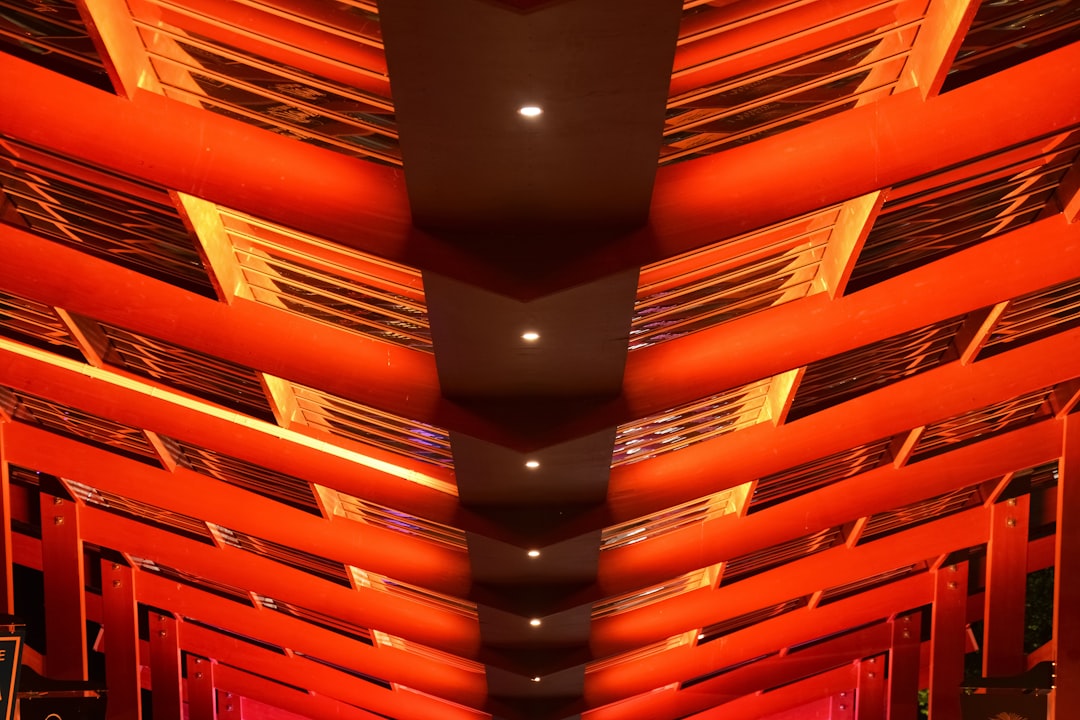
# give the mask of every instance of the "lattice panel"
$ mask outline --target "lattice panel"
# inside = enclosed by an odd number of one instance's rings
[[[234,586],[209,580],[178,569],[156,563],[152,560],[135,556],[129,556],[132,563],[142,571],[155,574],[170,581],[174,582],[252,607],[251,597],[248,592]]]
[[[64,482],[73,495],[88,505],[116,515],[128,518],[208,544],[214,544],[213,538],[205,522],[194,517],[135,500],[76,481],[65,478]]]
[[[1074,280],[1016,298],[1008,303],[979,353],[980,357],[990,356],[1007,350],[1080,325],[1080,280]]]
[[[268,609],[297,618],[331,631],[369,645],[374,645],[371,629],[355,625],[317,611],[301,607],[284,601],[253,593],[255,601]]]
[[[239,412],[272,422],[273,414],[258,376],[254,370],[199,352],[104,323],[98,323],[107,341],[106,360],[133,373],[188,392]]]
[[[961,317],[933,324],[810,364],[805,371],[788,416],[790,422],[936,367],[955,358],[950,353],[954,339],[963,321]]]
[[[448,432],[440,428],[390,414],[298,384],[291,384],[300,417],[307,425],[325,430],[333,434],[436,465],[449,468],[453,465]]]
[[[159,458],[141,430],[104,418],[81,411],[69,406],[43,399],[33,395],[0,387],[0,406],[16,421],[39,426],[47,430],[154,465],[159,466]]]
[[[757,482],[747,512],[755,512],[792,498],[841,481],[880,466],[889,456],[890,437],[835,453],[820,459],[807,462],[784,471],[760,478]]]
[[[893,582],[909,577],[925,570],[927,566],[925,561],[907,566],[884,572],[843,585],[830,588],[823,591],[818,604],[819,606],[847,598],[862,592],[881,587]]]
[[[698,645],[713,641],[730,634],[753,626],[765,621],[807,606],[810,596],[805,596],[788,600],[769,607],[753,611],[703,628],[698,636]]]
[[[167,96],[249,124],[328,149],[387,164],[402,164],[376,14],[353,3],[330,0],[317,4],[295,2],[273,3],[251,0],[245,3],[252,17],[235,15],[228,7],[209,9],[201,3],[151,1],[160,7],[151,9],[146,2],[132,2],[136,25],[163,90]],[[265,43],[245,26],[268,19],[292,21],[311,42],[293,42],[290,47]],[[320,37],[333,37],[334,42],[348,42],[348,60],[320,54]]]
[[[473,619],[478,619],[477,605],[473,602],[396,580],[380,574],[349,566],[350,574],[356,587],[365,588],[387,593],[441,610],[455,613]]]
[[[387,507],[338,491],[320,486],[317,491],[330,501],[327,504],[335,508],[335,513],[358,522],[414,537],[457,550],[465,550],[467,546],[466,533],[460,529]]]
[[[710,569],[700,569],[683,575],[664,583],[603,600],[594,604],[591,616],[593,620],[620,614],[652,605],[661,601],[712,585],[712,574]]]
[[[613,467],[629,464],[687,447],[693,444],[747,427],[767,419],[766,400],[771,382],[771,377],[763,380],[685,405],[618,427],[612,462]]]
[[[831,207],[815,213],[771,226],[642,268],[630,335],[630,351],[664,342],[821,291],[822,286],[818,279],[820,263],[838,215],[838,208]]]
[[[418,270],[360,253],[233,211],[219,208],[219,214],[250,292],[256,301],[311,319],[399,345],[431,352],[431,339],[421,275]]]
[[[868,237],[853,271],[849,286],[853,292],[1030,223],[1039,218],[1048,200],[1054,195],[1062,178],[1076,160],[1080,146],[1080,132],[1073,131],[998,154],[995,158],[979,160],[893,189]]]
[[[586,667],[586,672],[591,673],[611,668],[617,666],[646,661],[665,652],[689,645],[692,641],[693,634],[683,633],[662,641],[645,646],[633,651],[589,663]]]
[[[974,485],[871,516],[867,522],[859,538],[859,545],[916,527],[925,523],[952,515],[977,504],[983,499],[979,491],[979,485]]]
[[[1043,389],[1006,401],[972,411],[928,425],[912,452],[911,461],[917,461],[1028,425],[1050,416],[1049,397],[1051,389]]]
[[[750,3],[699,4],[684,12],[672,77],[661,164],[697,157],[761,139],[890,95],[899,81],[921,23],[925,2],[894,0],[872,4],[845,2],[827,6],[819,3],[767,1]]]
[[[51,306],[15,295],[0,292],[0,334],[9,338],[77,360],[84,359],[77,343],[59,316]]]
[[[316,555],[268,540],[253,536],[212,523],[208,523],[211,530],[222,543],[263,557],[346,587],[351,587],[348,573],[344,564]]]
[[[718,493],[619,524],[607,527],[602,531],[600,550],[604,551],[626,547],[650,539],[676,532],[683,529],[700,525],[705,522],[737,511],[736,494],[735,488]]]
[[[165,436],[160,436],[165,447],[178,465],[229,484],[233,485],[316,515],[322,514],[310,483],[299,478],[255,465],[251,463]]]
[[[20,58],[79,81],[109,92],[113,89],[104,65],[79,12],[77,3],[73,0],[0,0],[0,51]]]
[[[195,246],[165,189],[65,159],[0,136],[0,190],[12,203],[21,222],[34,232],[62,244],[209,297],[216,297]]]
[[[1080,33],[1080,4],[1074,0],[996,0],[981,3],[955,59],[943,88],[947,91],[989,75],[1005,66],[1025,61],[1075,41]]]
[[[843,534],[839,528],[829,528],[819,532],[731,559],[726,563],[721,580],[721,585],[727,585],[790,562],[808,557],[843,543]]]

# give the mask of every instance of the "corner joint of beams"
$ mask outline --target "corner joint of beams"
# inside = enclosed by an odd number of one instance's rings
[[[832,231],[821,262],[820,280],[829,296],[834,299],[843,296],[846,286],[862,248],[884,201],[887,190],[878,190],[844,202],[841,206],[838,217]]]

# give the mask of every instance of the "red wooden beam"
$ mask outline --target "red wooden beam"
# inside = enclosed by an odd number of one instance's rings
[[[855,683],[855,664],[849,664],[763,693],[750,694],[693,716],[693,720],[828,720],[828,715],[823,714],[831,704],[831,698],[844,693],[851,693]],[[630,720],[637,720],[632,716],[623,716]]]
[[[861,444],[868,443],[977,408],[1004,401],[1074,378],[1080,370],[1074,358],[1080,355],[1080,331],[1072,330],[965,366],[956,361],[901,381],[779,427],[764,423],[694,444],[682,450],[612,469],[609,486],[608,523],[632,519],[731,487]],[[723,465],[724,472],[718,478],[715,468]]]
[[[452,595],[467,595],[471,583],[468,554],[413,537],[342,518],[326,520],[180,467],[171,473],[20,423],[13,423],[8,430],[11,462],[79,482],[135,500],[214,523],[305,551]]]
[[[1030,508],[1028,494],[992,505],[990,532],[987,548],[983,645],[983,674],[988,677],[999,677],[1020,674],[1026,670],[1024,643],[1028,535]]]
[[[183,570],[204,579],[261,594],[324,613],[358,625],[383,631],[464,657],[475,657],[478,650],[479,632],[476,620],[454,612],[373,589],[351,589],[246,551],[228,546],[216,548],[87,506],[81,508],[85,539],[99,545],[153,560],[162,565]]]
[[[168,720],[183,720],[181,646],[180,625],[173,615],[150,611],[148,620],[149,635],[153,717]]]
[[[309,718],[316,717],[336,718],[342,720],[386,720],[381,717],[349,704],[324,696],[306,693],[237,668],[221,665],[215,672],[222,689],[218,691],[219,720],[240,720],[242,700],[248,698]]]
[[[887,624],[881,623],[870,627],[829,640],[797,652],[769,657],[673,692],[665,691],[636,696],[632,699],[584,713],[582,717],[591,720],[614,720],[631,717],[655,720],[672,720],[728,703],[754,692],[774,687],[849,664],[860,658],[874,655],[888,649],[890,630]]]
[[[625,420],[652,414],[729,388],[761,379],[935,322],[955,317],[1080,276],[1080,225],[1067,223],[1060,214],[978,245],[834,301],[821,293],[629,354],[624,380]],[[1001,272],[1003,258],[1008,258],[1008,273]],[[905,303],[894,302],[897,297],[905,297]]]
[[[961,720],[960,709],[960,686],[964,678],[965,632],[967,621],[966,615],[968,579],[968,563],[941,567],[934,571],[935,585],[931,624],[931,635],[929,697],[930,720]]]
[[[5,291],[33,299],[240,364],[247,367],[318,388],[388,412],[434,424],[440,411],[439,385],[433,355],[391,344],[307,319],[239,297],[230,304],[218,302],[64,246],[10,225],[0,225],[0,242],[5,248],[6,261],[0,273],[0,285]],[[370,382],[356,383],[355,377],[366,377]],[[304,343],[295,342],[295,337],[305,337]]]
[[[432,697],[397,687],[390,689],[359,679],[335,669],[298,656],[289,657],[215,632],[204,627],[188,624],[183,627],[182,647],[186,650],[204,656],[213,653],[220,662],[216,674],[220,681],[219,689],[228,689],[224,671],[226,666],[239,667],[272,680],[351,704],[385,716],[391,714],[401,720],[476,720],[487,719],[485,713],[444,702]],[[219,704],[219,718],[222,712]]]
[[[655,584],[675,576],[824,529],[851,522],[862,516],[884,511],[1052,460],[1060,454],[1061,421],[1050,420],[899,468],[890,464],[748,515],[728,514],[694,526],[600,553],[596,595],[614,595]]]
[[[858,674],[855,701],[855,720],[885,720],[887,708],[886,701],[887,697],[886,676],[887,657],[883,654],[859,660],[856,664]],[[889,625],[890,635],[891,642],[891,625]]]
[[[45,588],[45,622],[48,629],[46,637],[46,671],[50,678],[61,680],[86,680],[88,670],[86,648],[86,609],[84,597],[84,567],[83,562],[80,509],[76,503],[66,499],[49,495],[43,492],[40,496],[42,539],[42,559]]]
[[[233,693],[219,690],[217,694],[217,704],[220,709],[218,715],[221,720],[243,720],[243,697]]]
[[[311,656],[357,672],[386,679],[459,704],[476,708],[481,707],[486,697],[486,681],[482,671],[474,671],[453,663],[437,661],[428,656],[389,646],[367,644],[291,616],[238,603],[143,572],[139,574],[139,600],[145,604],[168,609],[183,616],[197,618],[214,627],[258,638],[272,644]]]
[[[717,589],[702,588],[616,615],[593,620],[590,643],[594,658],[621,653],[758,609],[824,589],[839,586],[958,549],[980,544],[987,539],[989,509],[976,508],[853,548],[841,545]]]
[[[141,717],[139,637],[136,591],[132,569],[126,565],[103,559],[101,563],[102,589],[101,593],[102,609],[102,626],[105,636],[105,662],[108,687],[107,720],[130,720]]]
[[[586,673],[586,704],[591,708],[605,705],[729,666],[749,661],[787,646],[800,644],[847,630],[928,602],[933,592],[929,576],[923,574],[822,606],[796,610],[731,633],[711,642],[683,646],[661,652],[638,661],[617,662]]]
[[[268,468],[317,482],[353,495],[451,525],[459,525],[459,508],[454,495],[420,484],[431,480],[445,485],[453,476],[438,467],[336,438],[324,445],[237,414],[217,411],[217,407],[182,394],[159,390],[158,386],[117,373],[87,369],[82,365],[0,339],[0,384],[64,404],[141,429],[147,429]],[[334,454],[337,447],[349,451],[343,456]]]
[[[217,720],[217,708],[215,694],[215,680],[214,675],[217,661],[192,654],[188,654],[186,659],[187,671],[186,691],[189,720]]]
[[[1064,720],[1071,717],[1080,705],[1080,619],[1074,609],[1080,606],[1080,499],[1080,417],[1070,414],[1066,417],[1063,441],[1063,452],[1059,470],[1057,516],[1057,536],[1055,550],[1055,579],[1053,645],[1057,677],[1056,688],[1051,695],[1051,720]]]

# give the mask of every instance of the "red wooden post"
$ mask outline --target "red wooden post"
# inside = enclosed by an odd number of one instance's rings
[[[217,694],[218,714],[219,720],[242,720],[242,697],[232,693],[219,690]]]
[[[931,720],[961,720],[960,699],[960,686],[963,681],[964,667],[968,569],[967,563],[938,568],[935,572],[935,587],[932,617],[929,695],[929,716]]]
[[[990,537],[987,547],[984,629],[983,672],[985,676],[1007,676],[1022,673],[1027,668],[1023,645],[1029,513],[1029,497],[1025,495],[995,504],[992,509]]]
[[[8,423],[0,416],[0,614],[14,614],[14,595],[12,571],[13,565],[13,556],[11,530],[11,512],[10,479],[9,468],[6,460],[5,445],[5,433]]]
[[[183,720],[182,693],[182,681],[178,621],[172,616],[151,612],[149,616],[150,656],[153,716],[157,720]]]
[[[42,534],[42,559],[44,575],[46,639],[46,674],[53,679],[87,680],[86,627],[82,541],[80,534],[78,505],[73,501],[41,493],[40,499]]]
[[[1055,691],[1051,695],[1051,720],[1061,720],[1074,717],[1080,705],[1080,620],[1075,609],[1080,606],[1080,493],[1080,416],[1070,415],[1065,418],[1064,446],[1059,468],[1055,565],[1055,583],[1053,645],[1057,679]]]
[[[887,665],[885,655],[877,655],[858,662],[858,686],[856,691],[855,714],[856,720],[884,720],[886,716],[886,686],[885,677]]]
[[[188,715],[189,720],[217,720],[217,709],[215,695],[215,685],[214,674],[215,664],[214,660],[187,654],[187,681]]]
[[[107,720],[138,720],[141,716],[139,644],[137,602],[132,568],[103,558],[101,562],[103,626],[105,639],[106,678],[108,685]]]
[[[888,720],[915,720],[918,716],[918,701],[921,634],[921,613],[918,612],[896,618],[891,622],[893,635],[889,658],[888,701]]]

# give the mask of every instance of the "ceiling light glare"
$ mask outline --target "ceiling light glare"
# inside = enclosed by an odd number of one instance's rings
[[[540,551],[536,549],[532,549],[527,552],[528,557],[532,558],[536,558],[540,556]]]
[[[518,113],[525,117],[532,118],[537,117],[542,114],[543,110],[539,106],[531,105],[527,105],[519,108]]]
[[[531,681],[535,683],[539,683],[541,680],[541,678],[539,676],[535,676],[531,678]]]
[[[529,624],[533,627],[539,627],[542,623],[542,621],[538,618],[534,618],[530,619]]]
[[[534,331],[528,331],[521,335],[522,339],[528,342],[536,342],[540,337],[539,333]]]
[[[535,460],[529,460],[525,462],[525,467],[529,469],[537,469],[540,465],[539,461]]]

